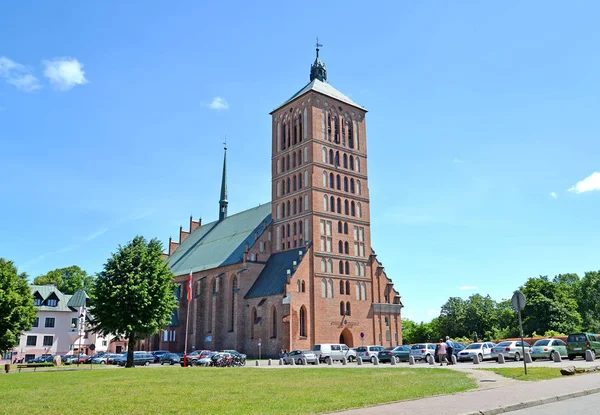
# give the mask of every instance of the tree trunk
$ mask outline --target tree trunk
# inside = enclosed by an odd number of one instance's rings
[[[135,340],[135,335],[134,333],[130,333],[128,339],[127,361],[125,368],[126,367],[134,367],[133,356],[134,356]]]

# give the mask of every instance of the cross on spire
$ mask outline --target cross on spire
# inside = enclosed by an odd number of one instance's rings
[[[319,48],[323,46],[323,45],[319,43],[319,40],[317,36],[316,38],[316,55],[318,59],[319,55]]]

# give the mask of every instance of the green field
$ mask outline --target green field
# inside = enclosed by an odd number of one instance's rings
[[[518,380],[535,381],[551,379],[561,377],[560,368],[538,367],[533,368],[528,368],[528,374],[525,376],[523,368],[504,368],[482,369],[478,370],[488,370],[505,377]]]
[[[170,368],[146,368],[91,370],[31,373],[15,373],[0,375],[0,414],[153,414],[305,414],[338,410],[435,395],[453,393],[475,388],[477,384],[463,373],[442,369],[408,369],[392,368],[366,369],[300,368],[288,369],[230,368]]]

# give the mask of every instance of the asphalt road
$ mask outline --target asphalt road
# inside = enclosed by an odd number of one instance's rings
[[[555,415],[560,415],[564,414],[573,415],[587,415],[597,413],[600,406],[600,394],[592,394],[586,396],[535,407],[529,408],[522,410],[510,412],[511,415],[546,415],[550,414]]]

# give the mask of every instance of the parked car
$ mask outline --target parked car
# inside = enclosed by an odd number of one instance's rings
[[[386,350],[383,346],[378,346],[372,345],[370,346],[362,346],[357,348],[357,358],[360,357],[364,361],[369,361],[373,364],[377,356],[378,358],[379,352]]]
[[[329,358],[333,361],[341,361],[345,357],[347,360],[351,357],[356,358],[356,355],[353,355],[349,348],[344,344],[315,344],[312,349],[318,357],[320,362],[326,362]]]
[[[348,361],[351,362],[356,361],[357,354],[355,349],[350,348],[346,345],[345,344],[341,344],[342,352]]]
[[[553,360],[556,353],[562,357],[568,357],[567,346],[562,340],[558,339],[543,339],[535,342],[532,348],[531,355],[533,361],[539,358],[547,358]]]
[[[590,349],[594,358],[600,353],[600,340],[597,334],[589,333],[575,333],[573,334],[569,334],[567,338],[567,348],[568,358],[571,360],[578,356],[585,357],[586,350]]]
[[[455,342],[451,342],[453,345],[453,349],[452,353],[457,359],[458,361],[458,353],[466,348],[466,345],[462,344],[464,343]],[[435,356],[435,362],[439,363],[439,359],[437,353]],[[437,345],[436,347],[436,352],[437,350]]]
[[[174,353],[165,353],[160,355],[160,364],[162,365],[167,364],[172,365],[179,364],[180,362],[180,357],[178,354]]]
[[[91,359],[90,363],[95,364],[108,364],[109,357],[110,357],[113,355],[109,353],[105,353],[99,356],[96,356]]]
[[[435,356],[435,351],[436,345],[432,343],[420,343],[412,346],[410,353],[416,361],[423,360],[427,362],[428,356]]]
[[[240,353],[238,351],[234,350],[224,350],[221,352],[232,354],[230,355],[236,356],[240,358],[245,360],[247,358],[246,354]]]
[[[491,358],[497,361],[500,354],[504,355],[505,358],[512,359],[515,361],[519,361],[523,357],[523,353],[531,353],[532,349],[530,344],[525,342],[517,341],[506,341],[496,344],[492,349],[491,354]]]
[[[199,358],[196,364],[199,366],[210,366],[213,356],[214,356],[220,353],[218,352],[211,352],[205,357]]]
[[[126,358],[126,353],[118,353],[113,354],[110,354],[107,359],[107,364],[117,364],[118,360],[122,358],[124,355]]]
[[[187,364],[188,366],[192,366],[196,365],[198,359],[204,357],[208,356],[211,352],[208,350],[198,350],[192,352],[187,355]],[[179,362],[181,366],[184,366],[184,356],[182,355],[181,354]]]
[[[151,352],[154,357],[154,363],[159,363],[160,361],[161,356],[171,352],[164,350],[157,350]]]
[[[409,346],[397,346],[395,347],[389,347],[382,351],[380,351],[378,355],[379,361],[383,363],[390,362],[393,357],[397,363],[404,361],[408,361],[409,359],[411,347]]]
[[[133,359],[133,363],[135,367],[135,365],[142,366],[140,365],[148,366],[149,364],[154,362],[154,357],[151,353],[147,352],[134,352]],[[125,366],[127,362],[127,355],[125,355],[123,359],[119,359],[117,363],[120,366]]]
[[[476,343],[473,343],[466,347],[463,351],[459,352],[457,357],[458,361],[463,361],[472,360],[475,355],[479,360],[481,362],[486,359],[491,359],[491,350],[496,345],[492,342],[480,342]]]
[[[100,352],[90,356],[89,356],[85,359],[84,363],[89,364],[91,364],[93,359],[101,357],[105,354],[107,353],[105,352]]]
[[[292,364],[292,360],[295,364],[299,365],[303,363],[302,361],[303,357],[308,362],[306,363],[317,364],[317,356],[314,351],[306,350],[294,350],[286,355],[283,359],[284,364]]]

